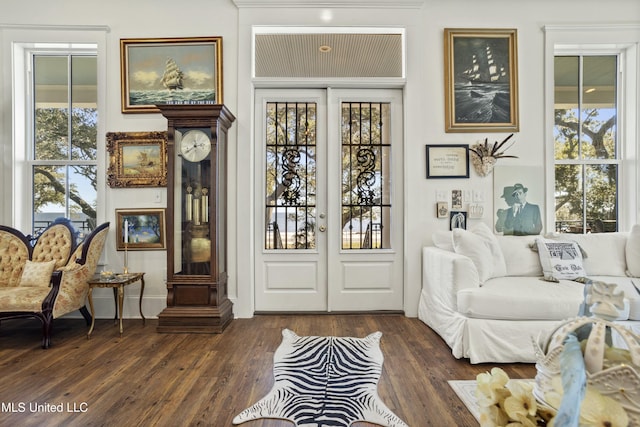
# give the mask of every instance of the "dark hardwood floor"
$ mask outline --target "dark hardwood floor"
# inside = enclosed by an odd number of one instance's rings
[[[233,417],[265,395],[273,385],[272,369],[273,354],[281,341],[281,330],[288,327],[300,335],[364,336],[378,330],[383,333],[381,345],[385,359],[383,373],[378,389],[381,399],[411,427],[438,426],[475,426],[479,425],[447,384],[448,379],[474,379],[478,373],[490,370],[493,365],[472,365],[466,360],[456,360],[440,338],[419,320],[398,315],[262,315],[249,319],[235,319],[222,335],[156,333],[157,321],[125,320],[124,336],[120,337],[112,321],[98,319],[91,340],[86,339],[87,328],[81,319],[59,319],[55,321],[51,349],[40,349],[40,326],[37,320],[4,320],[0,326],[0,426],[231,426]],[[533,378],[536,368],[529,364],[499,365],[513,378]],[[281,420],[260,420],[244,423],[243,427],[288,427],[294,424]],[[372,427],[367,423],[357,423],[356,427]]]

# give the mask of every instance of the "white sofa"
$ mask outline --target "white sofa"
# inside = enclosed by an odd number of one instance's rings
[[[487,363],[536,362],[532,340],[548,335],[562,320],[577,316],[584,297],[584,284],[574,280],[546,281],[535,242],[539,236],[510,236],[494,235],[487,225],[480,224],[469,230],[455,230],[451,232],[438,232],[433,235],[434,246],[423,247],[422,256],[422,288],[418,317],[440,335],[449,346],[455,358],[468,358],[471,363]],[[582,261],[587,278],[616,284],[624,293],[624,307],[618,320],[640,334],[640,226],[636,224],[630,232],[545,236],[550,238],[576,241],[586,257]]]

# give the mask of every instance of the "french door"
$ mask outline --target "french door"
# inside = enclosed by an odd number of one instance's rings
[[[402,118],[402,95],[398,90],[341,90],[333,89],[301,90],[281,90],[265,89],[256,91],[255,116],[255,198],[256,259],[255,306],[257,312],[280,311],[362,311],[403,309]]]

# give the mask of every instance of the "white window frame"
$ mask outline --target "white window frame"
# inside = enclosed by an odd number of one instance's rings
[[[4,177],[7,184],[4,191],[4,200],[11,200],[10,207],[2,212],[5,224],[9,224],[25,232],[31,232],[33,211],[32,204],[32,151],[33,131],[33,98],[31,94],[31,53],[71,52],[76,51],[86,53],[90,44],[97,57],[98,122],[97,127],[97,196],[96,205],[97,223],[104,222],[106,217],[105,203],[106,163],[105,140],[100,136],[105,134],[106,54],[106,41],[107,27],[98,26],[94,27],[61,27],[55,30],[48,27],[38,28],[11,28],[2,34],[10,47],[4,51],[9,53],[10,70],[5,70],[11,77],[11,103],[12,109],[10,133],[2,133],[5,137],[9,134],[10,147],[4,147],[4,152],[11,160]]]
[[[627,231],[640,219],[640,208],[638,198],[640,172],[638,159],[639,147],[639,131],[638,126],[640,110],[639,100],[640,59],[639,53],[640,37],[640,25],[629,25],[595,26],[545,26],[545,155],[546,171],[545,176],[546,186],[546,230],[555,230],[555,162],[553,129],[554,125],[554,57],[558,55],[615,55],[619,56],[618,85],[618,115],[617,120],[619,169],[618,174],[618,231]]]

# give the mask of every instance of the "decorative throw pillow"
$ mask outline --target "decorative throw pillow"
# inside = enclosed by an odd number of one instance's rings
[[[487,280],[493,277],[501,277],[506,275],[506,266],[504,257],[501,249],[496,237],[486,224],[482,223],[469,230],[458,228],[452,230],[454,251],[457,253],[469,257],[475,265],[479,275],[481,285]]]
[[[625,254],[628,274],[633,277],[640,277],[640,224],[635,224],[632,228],[627,238],[625,250]]]
[[[536,242],[545,280],[549,281],[556,282],[562,279],[572,280],[577,278],[586,276],[587,274],[583,266],[583,260],[581,251],[578,244],[572,241],[564,241],[553,239],[536,238]]]
[[[20,286],[49,286],[56,261],[54,260],[43,262],[36,262],[27,260],[23,270],[20,282]]]

